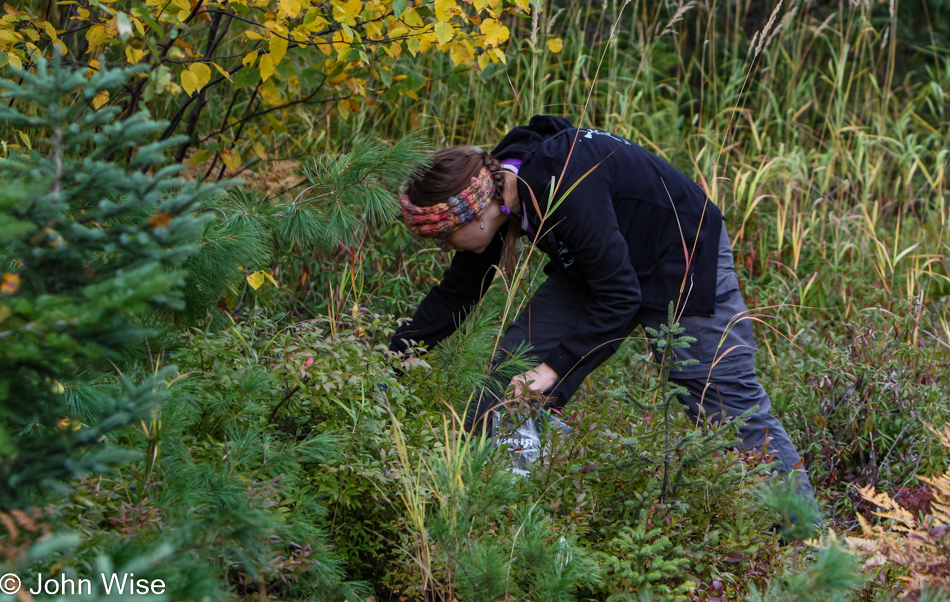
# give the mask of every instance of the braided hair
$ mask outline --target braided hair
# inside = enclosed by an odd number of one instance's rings
[[[431,166],[427,169],[421,170],[406,185],[405,192],[411,202],[418,207],[427,207],[439,204],[469,186],[472,177],[476,177],[482,168],[486,168],[491,174],[494,184],[493,200],[504,206],[504,193],[508,185],[504,171],[495,157],[477,147],[469,146],[455,146],[436,151],[433,156]],[[507,273],[513,273],[518,253],[516,243],[522,233],[520,217],[509,214],[507,234],[504,241],[502,256],[502,266]]]

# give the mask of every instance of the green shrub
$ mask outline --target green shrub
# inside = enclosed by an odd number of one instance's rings
[[[57,518],[49,511],[32,511],[55,537],[40,542],[41,531],[19,530],[33,535],[7,568],[24,572],[30,567],[89,577],[93,571],[137,571],[151,579],[165,577],[166,595],[213,596],[218,589],[208,566],[191,564],[181,533],[162,533],[154,528],[141,538],[136,524],[153,525],[152,509],[108,491],[112,499],[99,508],[83,495],[103,473],[112,473],[141,454],[112,444],[119,431],[149,419],[167,398],[168,369],[129,373],[114,379],[109,387],[97,387],[98,380],[137,347],[144,346],[150,331],[144,322],[158,310],[179,310],[183,305],[183,263],[193,252],[202,221],[192,213],[199,203],[222,192],[223,187],[187,185],[175,178],[176,167],[163,167],[163,152],[177,140],[148,143],[164,127],[141,112],[121,119],[117,108],[91,109],[89,104],[98,93],[122,84],[131,74],[122,70],[74,71],[40,61],[33,72],[20,72],[20,84],[4,79],[0,118],[6,128],[32,132],[33,146],[29,152],[10,155],[0,161],[0,264],[4,285],[0,298],[0,337],[5,351],[0,356],[0,510],[50,504],[64,512]],[[80,537],[61,528],[64,517],[77,510],[123,526],[111,538]],[[93,545],[96,551],[79,562],[67,562],[80,549]],[[5,522],[6,537],[16,539],[11,523]]]

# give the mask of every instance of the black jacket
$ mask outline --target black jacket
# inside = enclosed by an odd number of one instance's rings
[[[537,246],[551,258],[544,271],[561,271],[573,285],[590,293],[594,301],[586,310],[576,330],[562,338],[558,347],[542,360],[563,377],[581,358],[605,342],[627,336],[635,325],[634,317],[641,306],[666,310],[670,302],[679,300],[686,315],[712,315],[714,309],[718,244],[722,226],[722,214],[693,181],[660,158],[631,142],[604,131],[574,128],[566,118],[534,116],[528,126],[514,128],[491,153],[500,160],[515,158],[522,160],[519,187],[520,204],[537,236]],[[401,325],[390,348],[405,349],[402,339],[411,339],[432,346],[451,334],[487,289],[500,258],[503,235],[501,231],[483,253],[457,252],[441,283],[433,288],[420,305],[411,322]],[[555,183],[554,212],[547,211],[552,202],[552,177]]]

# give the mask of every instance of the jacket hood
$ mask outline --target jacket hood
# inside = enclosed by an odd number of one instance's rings
[[[560,132],[573,127],[572,123],[567,118],[545,115],[534,115],[527,126],[520,126],[511,130],[491,152],[494,157],[499,160],[514,158],[525,160],[531,156],[536,148],[544,141]]]

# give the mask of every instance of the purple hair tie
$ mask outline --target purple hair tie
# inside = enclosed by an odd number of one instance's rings
[[[499,209],[501,213],[507,216],[509,216],[512,214],[511,210],[507,206],[500,204],[499,205]]]

